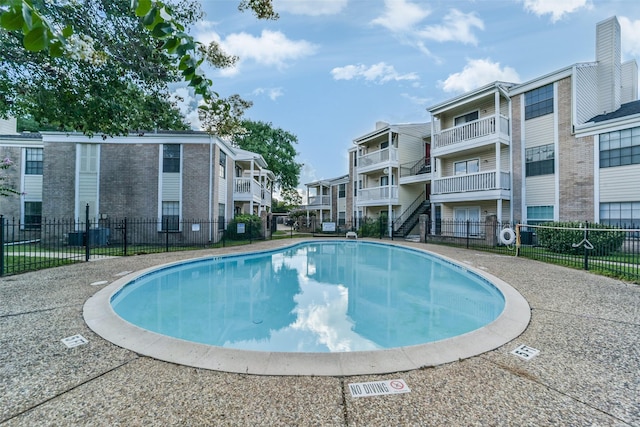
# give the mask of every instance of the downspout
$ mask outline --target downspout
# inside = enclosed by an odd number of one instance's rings
[[[213,238],[213,221],[212,214],[213,216],[212,205],[213,181],[213,137],[209,134],[209,178],[208,203],[208,209],[209,231],[209,241],[212,242]]]
[[[254,160],[252,157],[250,164],[250,214],[253,215],[254,210],[253,212],[254,202],[253,200],[254,196],[254,192],[253,190],[254,186],[253,181],[254,183]]]

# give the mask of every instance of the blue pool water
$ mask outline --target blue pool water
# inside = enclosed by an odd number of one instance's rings
[[[237,349],[285,352],[345,352],[384,349],[428,343],[473,331],[495,320],[504,309],[504,296],[491,283],[459,266],[421,251],[370,242],[320,241],[302,243],[282,250],[203,259],[166,267],[144,275],[130,282],[113,295],[111,302],[114,311],[124,319],[142,328],[184,340]]]

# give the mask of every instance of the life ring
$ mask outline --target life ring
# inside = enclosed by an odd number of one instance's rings
[[[505,245],[509,245],[513,244],[516,238],[514,230],[510,228],[504,228],[500,233],[500,241]]]

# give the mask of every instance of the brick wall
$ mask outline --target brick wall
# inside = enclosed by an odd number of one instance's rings
[[[522,140],[522,133],[523,119],[520,114],[521,108],[522,96],[516,96],[511,99],[512,111],[512,155],[512,197],[511,201],[513,208],[513,219],[520,222],[523,218],[522,205],[522,190],[524,183],[522,174],[523,164],[521,153],[523,141]]]
[[[208,207],[209,199],[209,144],[185,144],[183,147],[182,195],[183,207],[182,213],[184,218],[189,219],[208,219],[209,211]],[[227,168],[227,175],[232,181],[233,177],[233,171]]]
[[[19,147],[0,147],[0,162],[4,161],[5,158],[9,158],[14,164],[7,169],[0,169],[0,175],[4,178],[1,182],[0,185],[11,188],[20,192],[20,180],[22,160],[22,149]],[[21,202],[21,197],[15,193],[5,197],[0,196],[0,215],[4,215],[5,218],[10,219],[15,218],[16,220],[20,218]]]
[[[55,142],[51,143],[45,143],[43,153],[43,197],[42,212],[43,218],[59,219],[74,218],[75,214],[75,183],[76,147],[75,143]]]
[[[566,78],[558,82],[558,145],[559,183],[559,221],[565,221],[584,220],[593,221],[594,203],[594,184],[593,170],[594,166],[593,151],[593,137],[575,138],[572,133],[571,100],[571,78]]]

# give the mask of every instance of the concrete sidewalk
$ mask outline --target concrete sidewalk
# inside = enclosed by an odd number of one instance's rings
[[[96,283],[113,281],[127,273],[162,263],[212,254],[262,249],[293,243],[289,239],[215,250],[136,256],[85,263],[0,278],[0,424],[10,426],[59,425],[367,425],[640,425],[640,287],[585,272],[508,256],[416,243],[405,244],[430,250],[491,273],[512,285],[528,300],[532,310],[531,324],[520,337],[497,349],[472,358],[432,368],[391,374],[350,377],[297,377],[255,376],[203,370],[154,360],[115,346],[93,333],[84,322],[82,314],[83,303],[103,286]],[[349,392],[348,383],[402,378],[411,389],[411,393],[355,398]],[[528,361],[515,356],[510,352],[522,343],[540,350],[540,354]],[[69,350],[60,339],[81,333],[90,343]]]

